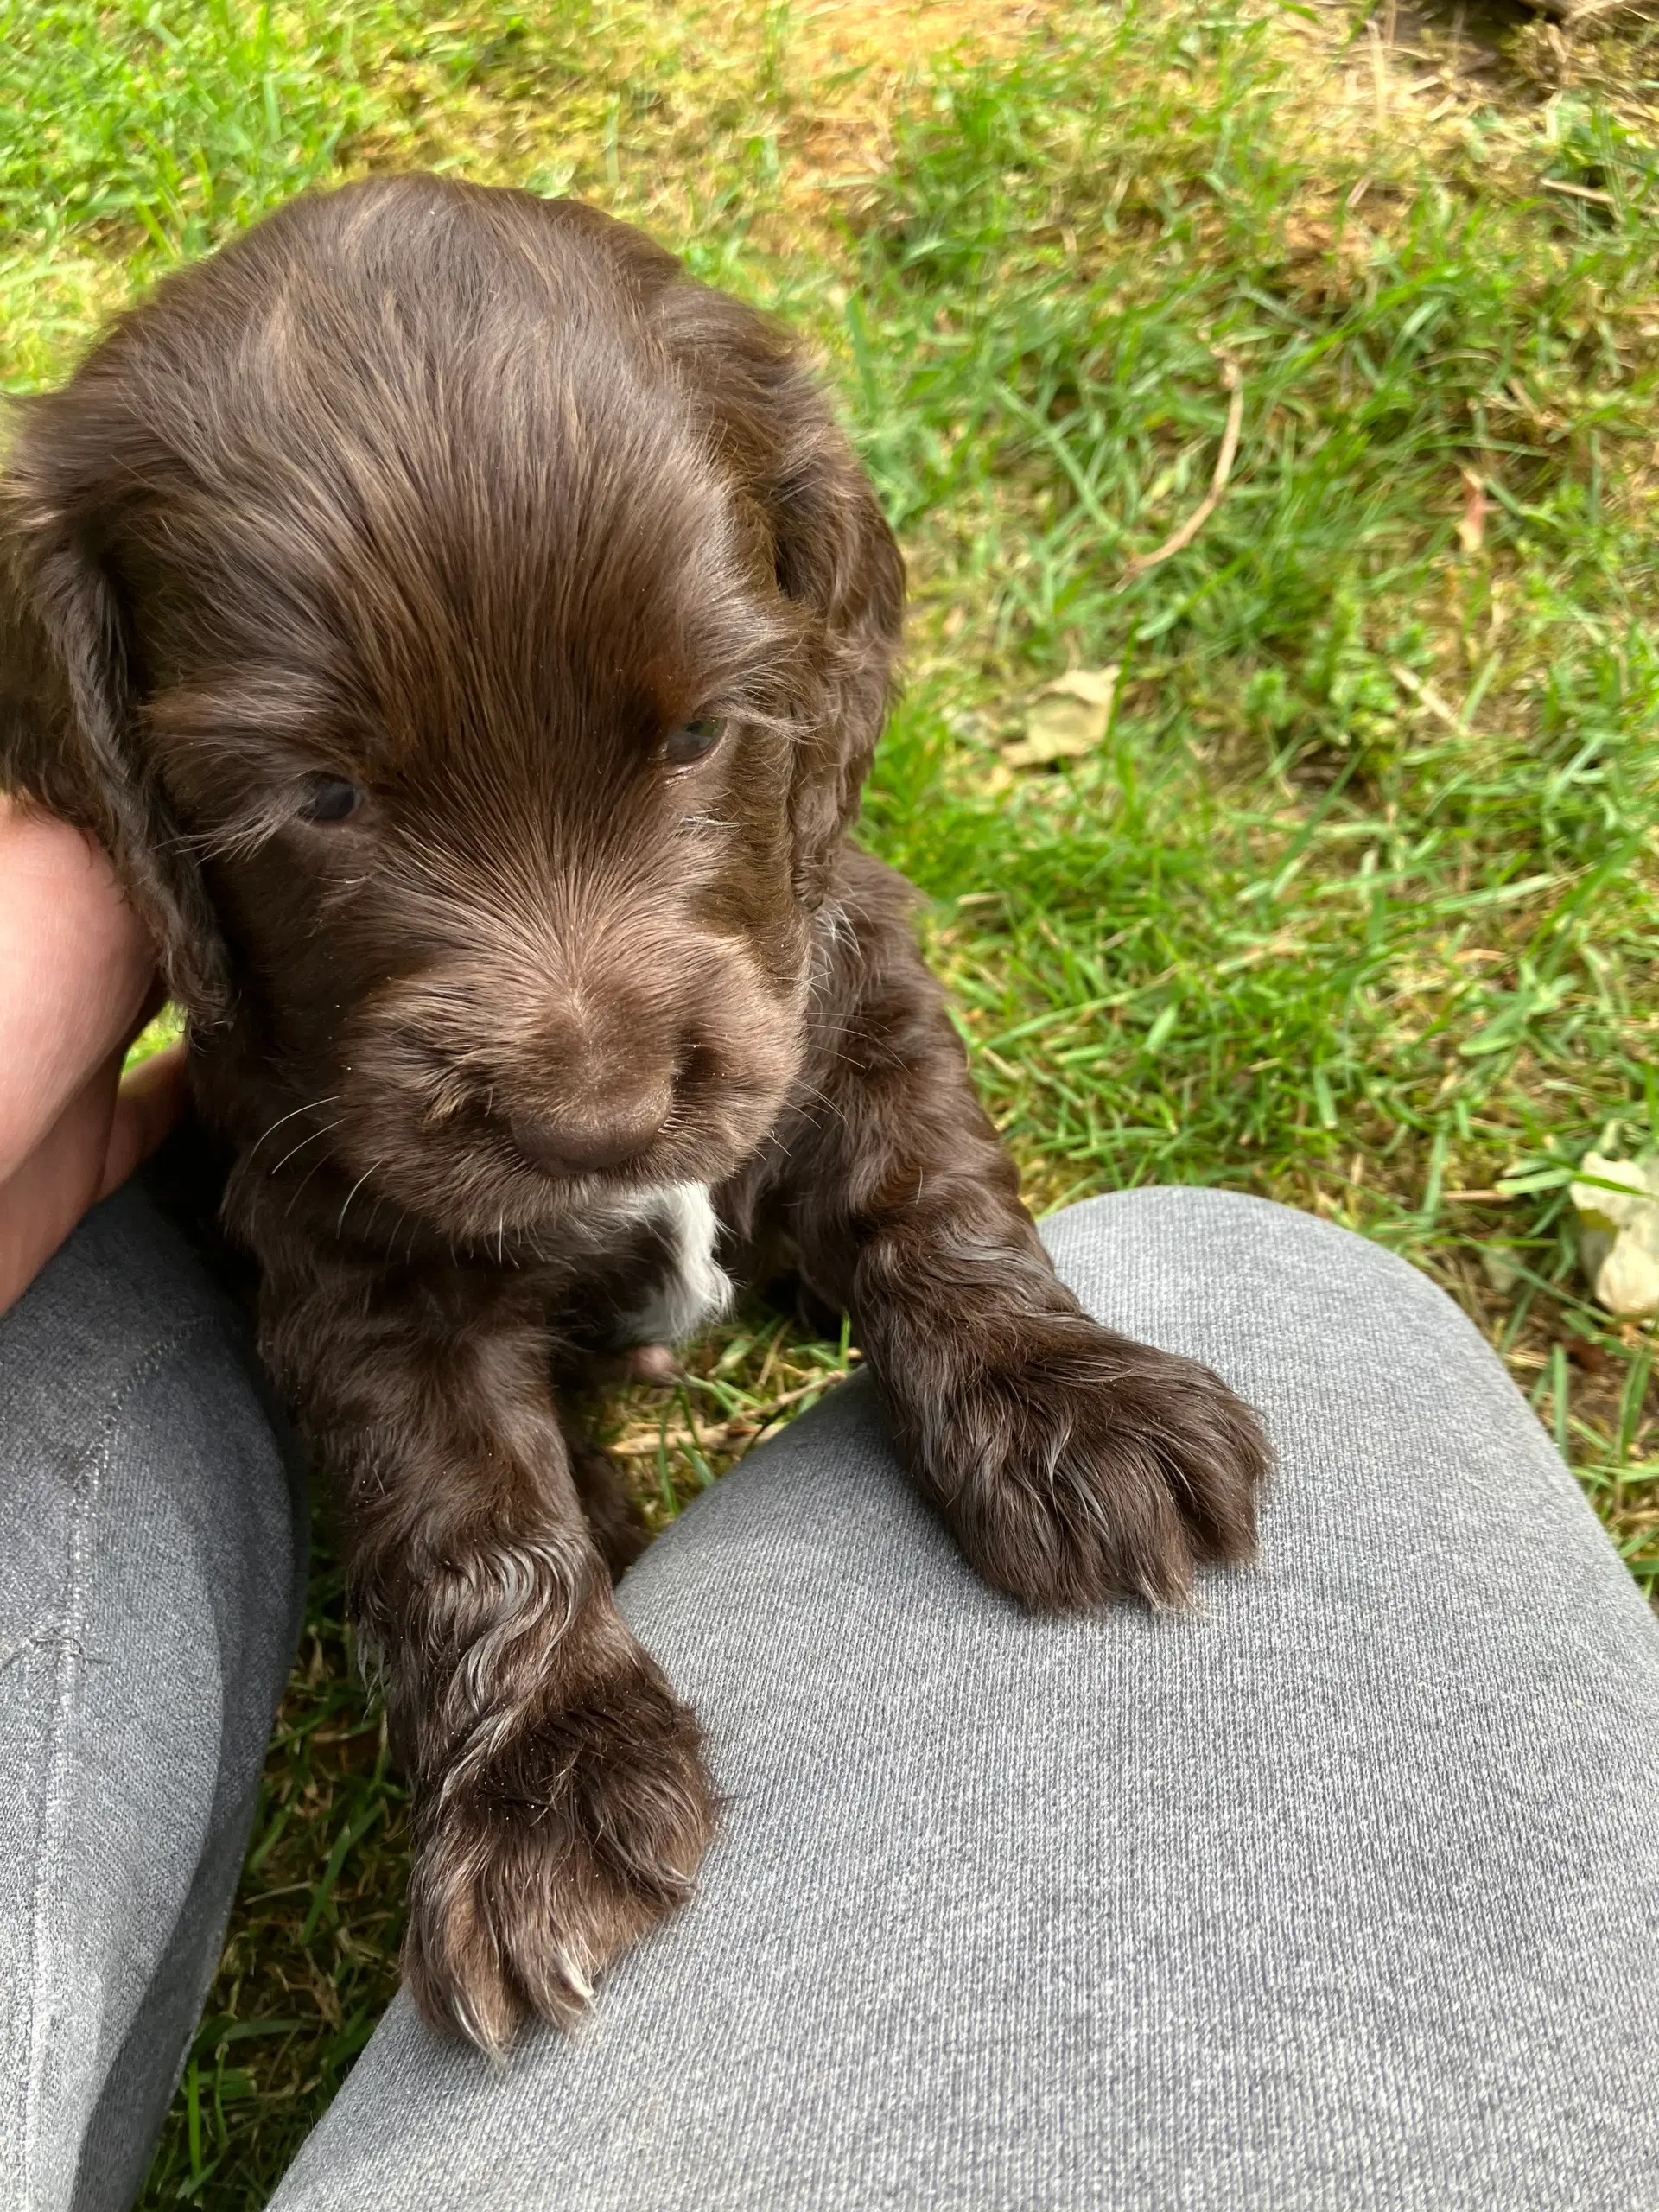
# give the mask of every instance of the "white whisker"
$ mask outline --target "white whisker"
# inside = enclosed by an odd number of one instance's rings
[[[353,1199],[381,1164],[378,1160],[359,1179],[350,1191],[341,1208],[337,1226],[337,1233],[343,1233],[346,1216]]]
[[[270,1136],[278,1128],[298,1116],[330,1103],[339,1103],[340,1094],[332,1094],[304,1103],[280,1116],[266,1128],[250,1148],[247,1157],[250,1161]]]
[[[343,1125],[346,1117],[338,1117],[336,1120],[312,1132],[296,1144],[270,1171],[272,1179],[280,1174],[284,1166],[302,1150],[321,1136],[325,1136]]]

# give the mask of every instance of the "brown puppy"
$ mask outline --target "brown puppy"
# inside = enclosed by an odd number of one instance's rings
[[[865,477],[779,332],[634,232],[584,207],[410,177],[296,202],[124,318],[64,390],[29,405],[6,479],[0,620],[0,782],[92,830],[160,938],[171,989],[188,1012],[199,1105],[238,1150],[226,1219],[262,1263],[262,1343],[339,1491],[357,1624],[379,1654],[416,1828],[405,1967],[426,2017],[499,2051],[525,2013],[569,2019],[607,1959],[687,1897],[715,1815],[696,1723],[620,1618],[610,1582],[642,1540],[611,1468],[562,1415],[556,1388],[596,1354],[688,1332],[719,1307],[746,1248],[782,1235],[822,1298],[850,1313],[906,1461],[983,1577],[1037,1609],[1085,1607],[1118,1591],[1178,1602],[1199,1561],[1248,1558],[1266,1451],[1255,1417],[1208,1371],[1093,1325],[1053,1276],[906,923],[906,887],[844,840],[884,713],[901,620],[902,566]]]

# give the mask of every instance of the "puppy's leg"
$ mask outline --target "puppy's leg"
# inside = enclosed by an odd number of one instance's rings
[[[849,1312],[908,1462],[980,1573],[1037,1609],[1075,1609],[1122,1591],[1162,1604],[1184,1599],[1198,1562],[1243,1560],[1254,1553],[1255,1496],[1269,1462],[1257,1417],[1209,1370],[1094,1325],[1057,1278],[1018,1194],[1016,1175],[971,1089],[964,1052],[911,937],[903,881],[860,855],[848,855],[844,920],[819,998],[818,1052],[807,1072],[812,1095],[772,1150],[774,1189],[811,1280]]]
[[[394,1748],[411,1785],[415,1848],[404,1968],[427,2019],[499,2054],[526,2013],[570,2021],[606,1961],[686,1899],[714,1821],[714,1799],[701,1762],[699,1727],[617,1613],[606,1567],[588,1531],[547,1378],[546,1344],[527,1305],[469,1276],[448,1295],[428,1277],[417,1299],[368,1269],[340,1267],[298,1287],[267,1281],[264,1334],[269,1356],[295,1387],[309,1429],[341,1491],[352,1610],[383,1664]]]
[[[650,1532],[623,1483],[620,1472],[608,1454],[583,1434],[573,1421],[566,1419],[562,1425],[573,1482],[590,1531],[614,1583],[650,1543]]]

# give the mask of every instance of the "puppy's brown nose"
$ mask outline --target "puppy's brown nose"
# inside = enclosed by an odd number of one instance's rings
[[[553,1175],[604,1172],[621,1166],[642,1154],[659,1133],[667,1115],[669,1101],[666,1090],[640,1099],[620,1101],[602,1110],[578,1116],[514,1116],[510,1125],[517,1148],[537,1167]]]

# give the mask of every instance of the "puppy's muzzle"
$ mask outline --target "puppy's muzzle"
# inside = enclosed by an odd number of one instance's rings
[[[635,1163],[654,1146],[670,1117],[684,1061],[685,1046],[672,1016],[630,993],[600,987],[542,1018],[531,1053],[496,1096],[516,1151],[536,1170],[556,1178],[606,1173]]]
[[[509,1124],[513,1144],[532,1166],[554,1177],[598,1173],[625,1166],[646,1153],[660,1134],[668,1116],[672,1095],[665,1084],[638,1096],[612,1096],[589,1103],[584,1109],[513,1115]]]

